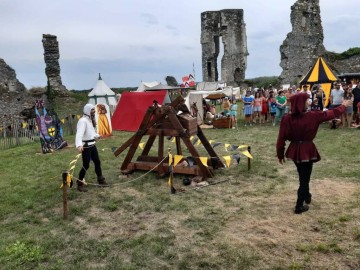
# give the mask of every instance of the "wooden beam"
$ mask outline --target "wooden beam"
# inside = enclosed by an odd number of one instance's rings
[[[156,136],[149,136],[148,140],[141,155],[143,156],[147,156],[156,138]]]
[[[205,149],[208,153],[211,158],[217,158],[217,166],[220,168],[224,168],[225,166],[218,156],[214,149],[212,147],[207,139],[199,125],[198,127],[198,133],[197,135],[203,145]]]
[[[125,174],[128,174],[133,171],[136,170],[150,171],[151,170],[155,172],[159,172],[159,167],[155,166],[159,163],[155,162],[142,162],[137,161],[129,163],[129,164],[126,170],[122,170],[121,172]],[[195,165],[190,167],[177,166],[173,168],[173,172],[178,174],[195,175],[193,176],[200,175],[201,171],[199,167],[200,166]],[[164,163],[164,167],[165,171],[169,171],[169,167],[168,163]],[[209,167],[209,170],[212,171],[212,167]]]

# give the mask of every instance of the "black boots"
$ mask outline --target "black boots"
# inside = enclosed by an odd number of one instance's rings
[[[305,200],[306,205],[307,204],[310,204],[312,199],[312,196],[310,192],[309,194]]]
[[[85,192],[89,191],[85,188],[85,184],[82,181],[78,180],[77,181],[77,190],[80,192]],[[101,187],[109,187],[109,186],[105,180],[105,177],[101,176],[97,178],[97,180],[100,188]]]
[[[77,181],[77,190],[80,192],[85,192],[89,191],[85,188],[85,184],[82,182],[78,180]]]
[[[109,187],[108,183],[105,181],[105,177],[101,176],[100,175],[97,179],[98,183],[100,187]]]
[[[296,214],[300,214],[309,210],[309,206],[307,205],[302,205],[304,206],[296,207],[295,208],[294,213]]]

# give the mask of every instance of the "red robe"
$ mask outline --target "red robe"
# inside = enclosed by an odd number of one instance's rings
[[[311,111],[302,113],[296,116],[289,114],[285,115],[282,119],[280,126],[276,149],[277,147],[277,155],[278,159],[284,159],[285,141],[290,141],[290,144],[285,154],[286,158],[298,163],[311,161],[316,162],[320,160],[321,158],[313,141],[317,133],[318,128],[321,123],[338,117],[346,111],[346,107],[342,105],[326,112],[320,111]]]

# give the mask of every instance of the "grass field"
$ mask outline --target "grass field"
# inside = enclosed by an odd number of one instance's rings
[[[168,177],[160,178],[153,172],[137,180],[145,172],[137,172],[127,177],[121,175],[119,169],[127,151],[115,159],[111,151],[111,147],[118,147],[133,134],[125,132],[115,132],[114,136],[98,141],[104,175],[112,186],[108,188],[89,187],[89,193],[79,193],[75,188],[69,189],[69,218],[65,222],[62,217],[62,205],[61,174],[77,154],[73,144],[74,137],[67,137],[70,147],[51,154],[41,154],[40,144],[31,144],[10,149],[0,152],[0,269],[360,269],[360,227],[359,130],[349,129],[330,130],[326,125],[322,126],[315,141],[322,157],[321,161],[315,164],[311,184],[313,199],[310,210],[302,215],[293,215],[298,184],[295,166],[289,162],[279,165],[275,156],[275,145],[278,128],[270,126],[242,127],[241,122],[237,130],[204,129],[207,138],[225,143],[251,145],[253,157],[252,169],[248,172],[246,158],[242,156],[239,166],[233,160],[229,169],[217,170],[213,181],[229,180],[222,183],[195,190],[182,186],[182,176],[175,174],[175,187],[183,187],[188,191],[171,195],[167,183]],[[89,183],[96,182],[92,164],[86,178]],[[214,149],[220,156],[229,155],[221,145]],[[175,145],[166,140],[166,145],[175,150]],[[81,164],[77,164],[75,171],[76,177]],[[200,145],[198,149],[204,155],[204,148]]]

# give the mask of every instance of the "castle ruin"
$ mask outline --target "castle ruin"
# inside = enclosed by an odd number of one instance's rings
[[[287,36],[283,43],[280,47],[281,59],[280,65],[283,70],[279,78],[283,84],[297,84],[300,80],[310,69],[314,64],[318,56],[322,56],[335,74],[350,73],[360,73],[360,55],[356,54],[344,57],[337,53],[326,51],[323,42],[324,37],[320,13],[320,9],[319,0],[298,0],[291,8],[291,17],[292,31]]]
[[[202,69],[203,81],[208,82],[214,82],[219,81],[219,72],[217,62],[220,50],[220,36],[222,39],[224,54],[221,60],[221,81],[227,82],[230,85],[238,86],[245,77],[245,72],[247,65],[247,59],[248,53],[247,46],[246,25],[244,21],[244,13],[242,9],[226,9],[219,11],[209,11],[201,13],[201,33],[202,55]]]
[[[66,94],[67,90],[65,86],[62,83],[60,73],[60,69],[59,60],[60,56],[59,49],[59,45],[56,36],[48,34],[43,34],[43,38],[42,40],[44,51],[44,60],[46,65],[45,72],[48,80],[48,84],[53,92],[54,91],[57,95]]]
[[[283,43],[280,47],[281,59],[280,65],[283,70],[280,76],[280,78],[283,83],[296,84],[309,70],[317,58],[325,53],[325,49],[323,43],[324,36],[321,22],[319,0],[298,0],[291,8],[291,18],[292,30],[287,36]]]

